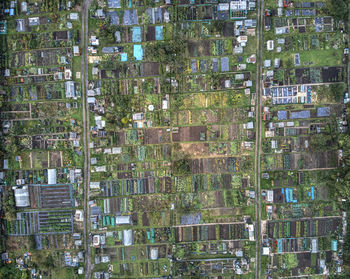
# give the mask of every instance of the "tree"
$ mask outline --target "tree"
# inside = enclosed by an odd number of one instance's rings
[[[283,257],[287,269],[292,269],[298,266],[298,262],[297,255],[292,253],[286,253],[288,254],[284,254]]]
[[[349,1],[347,0],[330,0],[326,1],[326,13],[327,13],[331,15],[335,18],[339,20],[344,20],[342,21],[346,22],[348,21],[349,11]]]
[[[24,273],[27,273],[27,271],[21,271],[18,269],[16,267],[14,263],[8,264],[2,264],[1,262],[0,267],[0,279],[18,279],[29,278],[27,277],[22,277],[23,272]]]
[[[333,101],[338,102],[343,98],[346,87],[344,83],[335,83],[330,85],[330,95],[333,100]]]
[[[225,28],[225,21],[221,20],[215,20],[213,23],[213,27],[216,32],[223,33]]]
[[[177,32],[174,35],[172,39],[168,41],[164,42],[158,42],[154,43],[148,47],[147,54],[156,60],[163,64],[167,64],[170,67],[171,71],[177,73],[179,69],[183,67],[186,47],[186,41],[181,34]]]
[[[173,162],[173,171],[174,175],[178,175],[185,176],[191,174],[191,162],[189,157],[187,156],[186,156],[183,158]]]
[[[100,25],[100,33],[99,33],[102,38],[109,42],[113,42],[115,41],[114,34],[117,30],[117,28],[115,25],[111,25],[110,18],[111,17],[107,17]]]

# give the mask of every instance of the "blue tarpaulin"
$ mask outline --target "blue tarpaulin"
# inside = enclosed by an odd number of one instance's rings
[[[126,62],[127,60],[127,53],[121,53],[121,60],[122,62]]]
[[[141,42],[141,28],[139,27],[133,27],[132,30],[132,42]]]
[[[143,50],[141,45],[134,45],[133,47],[134,57],[137,58],[135,59],[139,61],[143,59]]]
[[[296,203],[297,201],[298,200],[294,200],[293,197],[293,189],[291,188],[286,188],[286,201],[287,203],[291,202]]]
[[[282,253],[283,251],[282,239],[277,239],[278,253]]]
[[[163,40],[163,26],[155,26],[155,36],[156,40]]]

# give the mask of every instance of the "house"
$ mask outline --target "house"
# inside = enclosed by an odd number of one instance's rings
[[[110,257],[108,255],[105,255],[101,256],[101,261],[102,263],[106,263],[110,262]]]
[[[84,220],[84,214],[82,210],[76,210],[75,213],[74,218],[76,222],[83,222]]]
[[[104,19],[105,18],[105,14],[103,10],[101,9],[97,9],[96,12],[96,16],[100,19]]]
[[[247,43],[248,39],[248,36],[239,36],[237,37],[237,41],[239,44],[243,43]]]
[[[99,38],[98,40],[96,36],[91,36],[90,39],[90,44],[93,46],[98,46],[99,44]]]
[[[79,46],[73,46],[73,52],[74,56],[79,56],[80,54],[80,50]]]
[[[28,18],[29,24],[29,26],[35,26],[40,25],[40,22],[39,17],[35,17],[31,18]]]
[[[99,190],[100,188],[100,182],[90,182],[90,189],[95,189]]]
[[[268,247],[263,247],[263,255],[267,255],[267,257],[270,253],[270,248]]]
[[[69,15],[69,19],[72,20],[79,20],[79,16],[78,13],[70,13]]]
[[[83,267],[79,267],[78,270],[78,274],[81,275],[84,273],[84,268]]]
[[[64,75],[66,80],[70,80],[72,76],[72,71],[69,69],[65,69]]]
[[[99,248],[100,246],[100,235],[94,235],[93,238],[93,245],[95,248]]]
[[[21,188],[14,188],[14,192],[16,207],[26,207],[30,206],[29,195],[29,193],[28,186],[24,186]]]
[[[92,75],[98,75],[99,71],[97,67],[93,67],[92,70]],[[94,93],[94,90],[88,90],[88,92],[91,91]],[[89,93],[88,96],[90,96]],[[94,95],[95,94],[91,95],[94,96]]]
[[[243,52],[243,47],[241,46],[235,46],[234,51],[235,54],[242,54]]]

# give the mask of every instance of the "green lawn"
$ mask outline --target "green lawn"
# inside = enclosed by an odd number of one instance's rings
[[[341,49],[330,49],[328,50],[314,50],[303,52],[300,53],[301,65],[306,62],[313,62],[312,67],[319,66],[337,66],[342,64],[343,50]]]

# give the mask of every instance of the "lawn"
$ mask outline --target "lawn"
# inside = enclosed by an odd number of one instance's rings
[[[335,66],[342,65],[342,61],[343,51],[340,49],[330,49],[328,50],[313,50],[302,52],[300,54],[301,63],[302,65],[306,62],[310,62],[314,63],[310,66],[316,67],[314,66]]]

